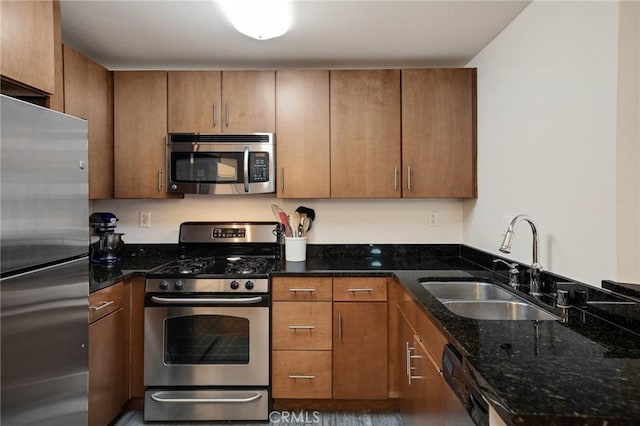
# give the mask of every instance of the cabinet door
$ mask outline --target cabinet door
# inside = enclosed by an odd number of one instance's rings
[[[387,307],[385,302],[335,302],[333,309],[334,332],[333,357],[333,399],[387,399]]]
[[[124,71],[114,72],[114,198],[173,198],[174,196],[166,192],[166,145],[167,123],[167,72],[153,71]]]
[[[0,74],[14,81],[50,94],[54,93],[55,85],[54,24],[54,12],[52,0],[44,0],[40,1],[1,1],[0,6],[0,27],[2,44],[0,66]]]
[[[398,359],[397,379],[400,393],[399,407],[402,414],[404,423],[408,426],[417,425],[416,414],[415,401],[412,397],[412,393],[413,389],[410,383],[409,376],[411,372],[411,360],[412,346],[414,331],[408,320],[398,305],[397,309],[398,319],[398,333],[399,341],[397,342],[396,351]]]
[[[89,199],[95,199],[113,198],[114,161],[113,130],[113,111],[111,77],[109,71],[67,46],[63,46],[64,66],[64,95],[65,113],[86,119],[88,123],[89,165]]]
[[[221,100],[221,71],[177,71],[168,73],[168,132],[188,132],[207,133],[222,132],[221,117],[222,113]]]
[[[128,384],[126,380],[127,375],[123,373],[127,371],[126,358],[127,352],[124,330],[126,326],[126,318],[124,309],[120,309],[94,322],[89,325],[89,425],[108,425],[121,410],[128,398]]]
[[[475,197],[477,193],[476,188],[476,69],[422,69],[402,70],[402,135],[403,197]]]
[[[64,82],[62,33],[61,24],[61,0],[53,0],[53,24],[54,34],[53,38],[54,58],[54,92],[48,99],[47,106],[51,109],[60,112],[64,112]]]
[[[345,70],[330,71],[331,102],[331,198],[400,198],[400,152],[401,148],[400,103],[400,70],[367,70],[363,71]]]
[[[276,72],[276,121],[278,176],[278,184],[277,193],[279,198],[330,198],[330,141],[329,108],[329,71],[303,70],[287,70]]]
[[[438,365],[436,365],[431,355],[428,351],[421,343],[417,336],[413,336],[412,368],[411,389],[410,399],[414,408],[414,414],[418,424],[424,425],[429,424],[439,425],[444,423],[444,404],[443,397],[445,382]]]
[[[223,131],[227,133],[256,132],[275,132],[275,71],[223,71],[222,76],[223,122]]]

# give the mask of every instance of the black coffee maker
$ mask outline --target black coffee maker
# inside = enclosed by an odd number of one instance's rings
[[[122,261],[118,254],[124,246],[124,242],[122,239],[122,233],[116,233],[115,229],[117,225],[118,219],[113,213],[105,212],[97,212],[90,215],[89,222],[91,228],[90,259],[92,263],[111,265]]]

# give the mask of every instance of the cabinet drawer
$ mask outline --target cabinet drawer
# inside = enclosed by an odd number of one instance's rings
[[[369,277],[367,278],[333,278],[333,301],[387,301],[387,279],[383,277]]]
[[[331,351],[273,351],[272,380],[272,394],[274,398],[301,399],[309,399],[332,398],[332,358]]]
[[[315,277],[311,278],[289,277],[279,277],[273,279],[272,286],[272,292],[273,300],[310,301],[330,301],[332,297],[332,279],[328,277]]]
[[[93,322],[121,308],[123,299],[123,290],[124,286],[122,282],[110,286],[90,294],[89,297],[89,323]]]
[[[274,350],[283,349],[291,349],[330,350],[332,346],[332,302],[274,302],[272,313],[272,346]]]

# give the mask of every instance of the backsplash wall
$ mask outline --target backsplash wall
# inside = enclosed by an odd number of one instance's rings
[[[316,218],[309,236],[309,244],[374,243],[462,243],[462,199],[442,199],[306,200],[281,200],[272,195],[252,195],[248,196],[188,196],[180,200],[96,200],[91,203],[91,212],[108,211],[114,213],[119,219],[117,231],[125,234],[123,238],[126,243],[177,243],[179,224],[185,221],[276,221],[271,211],[271,205],[276,204],[291,214],[300,205],[315,209]],[[151,228],[139,228],[139,215],[141,211],[151,212]],[[429,225],[429,212],[437,213],[437,226]]]

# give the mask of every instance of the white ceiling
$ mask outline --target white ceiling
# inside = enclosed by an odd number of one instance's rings
[[[293,21],[290,31],[280,38],[259,41],[237,33],[227,21],[215,0],[166,0],[126,1],[62,0],[62,41],[111,70],[128,69],[254,69],[301,68],[418,67],[463,66],[502,31],[530,2],[510,0],[493,1],[479,0],[466,1],[458,0],[434,1],[294,0],[292,13]]]

